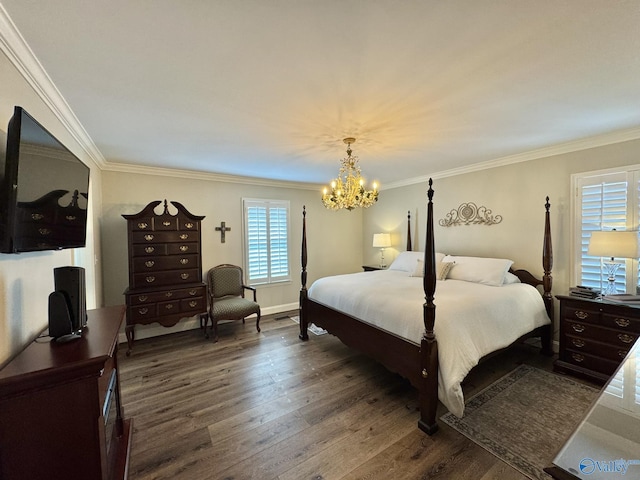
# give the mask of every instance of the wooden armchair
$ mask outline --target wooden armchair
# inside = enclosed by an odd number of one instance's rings
[[[218,341],[218,332],[217,325],[219,320],[241,320],[245,323],[245,318],[252,314],[257,314],[256,327],[257,331],[261,332],[259,324],[261,316],[260,306],[256,299],[256,288],[244,285],[242,268],[238,266],[227,264],[222,264],[210,269],[207,274],[208,296],[208,315],[212,322],[212,328],[214,341]],[[245,290],[253,291],[253,300],[245,298]],[[205,322],[204,329],[206,335],[207,322]]]

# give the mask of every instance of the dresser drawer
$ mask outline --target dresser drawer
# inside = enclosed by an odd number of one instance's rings
[[[577,322],[565,320],[562,326],[562,333],[566,335],[571,335],[585,339],[592,339],[604,343],[625,348],[629,348],[635,341],[639,335],[632,332],[622,332],[618,330],[592,325],[585,322]]]
[[[190,242],[181,242],[166,245],[166,251],[168,255],[196,254],[198,254],[200,249],[198,243]]]
[[[153,257],[142,257],[133,259],[133,269],[135,273],[177,269],[197,268],[199,265],[199,256],[196,254],[192,254],[188,255],[172,255]]]
[[[192,312],[196,313],[206,311],[206,302],[204,297],[197,297],[193,298],[189,298],[181,300],[180,307],[182,312]]]
[[[132,258],[147,256],[161,256],[167,254],[167,244],[158,243],[156,244],[140,244],[132,246]]]
[[[136,323],[144,323],[153,321],[153,318],[157,317],[157,303],[151,303],[153,304],[141,305],[129,306],[127,310],[127,324]]]
[[[566,348],[577,352],[586,353],[618,362],[622,361],[626,356],[630,348],[602,343],[592,339],[591,339],[567,335],[564,337]]]
[[[602,325],[608,327],[624,332],[630,332],[640,335],[640,320],[632,318],[628,314],[628,312],[623,312],[619,314],[615,314],[603,313],[601,321]]]
[[[601,317],[602,315],[600,309],[596,306],[587,305],[587,306],[576,303],[569,303],[563,307],[562,316],[568,320],[578,321],[582,323],[586,323],[598,325],[601,324]]]
[[[150,244],[165,243],[188,242],[198,242],[198,232],[166,231],[134,231],[131,235],[133,244]]]
[[[582,368],[599,372],[608,375],[613,374],[622,360],[614,361],[589,354],[585,352],[567,349],[560,358],[562,360],[570,364],[578,366]]]
[[[198,268],[194,269],[174,270],[143,273],[133,275],[133,288],[148,288],[156,286],[169,285],[173,285],[177,286],[181,283],[185,284],[200,280],[200,274]]]

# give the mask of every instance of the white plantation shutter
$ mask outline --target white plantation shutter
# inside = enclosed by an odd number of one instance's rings
[[[251,285],[279,282],[290,280],[288,241],[289,235],[289,202],[282,201],[266,200],[243,199],[245,248],[245,269],[247,282]]]
[[[609,258],[594,257],[587,254],[591,232],[605,230],[637,230],[640,199],[638,169],[628,171],[610,172],[599,174],[583,174],[575,176],[577,229],[576,244],[577,249],[576,283],[602,290],[608,282],[606,272],[601,263]],[[638,271],[630,268],[634,264],[631,260],[615,259],[622,263],[616,274],[615,282],[619,292],[629,291],[635,293],[633,286],[638,285]]]
[[[635,348],[634,354],[629,357],[623,366],[611,380],[605,391],[609,397],[606,401],[606,404],[611,407],[637,413],[638,415],[640,403],[640,348]]]

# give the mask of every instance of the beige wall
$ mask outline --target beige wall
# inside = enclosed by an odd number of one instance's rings
[[[242,237],[242,198],[290,200],[291,230],[291,260],[292,281],[284,285],[258,287],[257,296],[263,312],[267,314],[297,308],[300,291],[302,208],[306,204],[307,216],[307,237],[309,250],[308,267],[308,285],[318,277],[361,270],[362,260],[362,213],[358,211],[350,212],[329,212],[321,205],[319,189],[306,189],[288,187],[284,184],[275,186],[265,186],[209,180],[204,174],[198,179],[104,171],[103,176],[103,213],[101,219],[104,270],[105,304],[124,303],[123,291],[128,287],[128,267],[126,222],[121,215],[137,213],[150,202],[156,200],[179,201],[193,214],[206,216],[202,223],[203,275],[209,268],[222,263],[243,264]],[[153,325],[136,327],[136,339],[194,327],[196,319],[189,319],[169,328]],[[226,235],[226,243],[221,244],[220,233],[214,230],[223,220],[231,230]],[[170,213],[176,212],[170,205]]]
[[[553,271],[553,294],[566,294],[570,285],[570,174],[640,163],[640,139],[454,176],[434,179],[434,234],[437,251],[453,254],[497,257],[514,259],[514,268],[525,268],[538,276],[542,276],[542,251],[545,197],[549,195],[551,206],[551,228],[554,258]],[[408,209],[412,214],[412,223],[414,250],[424,250],[427,182],[381,191],[378,205],[365,212],[363,230],[363,249],[365,262],[375,263],[379,258],[379,251],[371,246],[373,232],[391,231],[394,245],[384,256],[390,260],[406,247],[406,217]],[[494,215],[502,215],[503,219],[500,224],[490,226],[480,225],[441,227],[437,222],[466,201],[491,209]]]
[[[92,308],[101,303],[102,284],[101,280],[100,263],[94,265],[94,253],[99,251],[99,238],[93,238],[97,227],[97,215],[91,215],[95,222],[89,226],[87,248],[54,252],[45,252],[14,254],[0,254],[0,366],[18,352],[31,340],[48,326],[48,296],[53,290],[53,268],[60,266],[75,265],[84,267],[87,271],[87,305]],[[31,87],[4,54],[0,53],[0,129],[6,132],[8,122],[12,115],[15,105],[22,106],[86,164],[91,168],[90,202],[89,213],[101,211],[101,173],[93,161],[83,150],[78,143]]]

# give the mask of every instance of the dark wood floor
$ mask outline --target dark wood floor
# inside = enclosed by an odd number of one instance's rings
[[[527,478],[443,423],[439,432],[431,438],[417,429],[417,392],[401,378],[342,344],[332,335],[314,336],[307,343],[297,340],[298,326],[288,318],[276,320],[272,315],[261,320],[262,333],[258,334],[252,321],[221,324],[219,343],[204,339],[200,331],[189,331],[136,342],[132,355],[119,357],[123,400],[126,416],[135,419],[129,478],[133,480],[162,479],[250,479],[270,480],[441,479],[506,480]],[[538,354],[532,346],[522,345],[495,356],[472,371],[465,382],[464,390],[467,397],[488,385],[523,362],[550,370],[552,360]],[[447,410],[441,405],[439,415]]]

